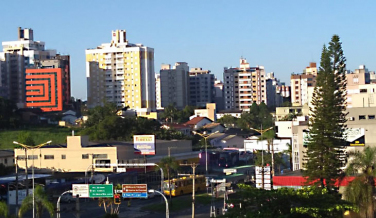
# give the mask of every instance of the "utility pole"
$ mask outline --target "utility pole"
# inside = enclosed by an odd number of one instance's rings
[[[29,150],[25,148],[25,179],[26,185],[25,183],[26,187],[26,196],[30,195],[29,194],[29,188],[28,173],[28,162],[27,164],[28,157],[27,150]]]
[[[263,131],[263,127],[261,123],[261,129],[250,128],[250,129],[255,131],[261,134],[261,138],[262,140],[263,133],[264,133],[274,128],[272,127],[268,128],[264,130]],[[264,150],[262,146],[262,189],[264,189],[264,163],[263,152]]]
[[[192,218],[195,218],[195,181],[196,177],[195,172],[196,169],[199,164],[193,163],[189,164],[180,164],[180,166],[191,166],[193,171],[193,183],[192,198]],[[191,176],[192,174],[178,174],[181,175],[187,175]]]
[[[16,214],[18,214],[18,206],[19,208],[18,197],[19,197],[18,194],[18,182],[19,184],[18,179],[18,156],[16,156],[15,160],[16,164],[15,168],[16,167],[15,171],[16,169]]]
[[[26,167],[26,180],[28,179],[27,166],[27,161],[28,157],[27,154],[27,150],[31,149],[32,151],[32,172],[32,185],[33,191],[32,195],[33,199],[32,203],[33,214],[32,212],[33,218],[35,217],[35,199],[34,174],[34,158],[35,160],[34,154],[34,150],[42,147],[46,145],[51,143],[53,141],[49,141],[45,143],[44,143],[34,146],[27,145],[14,141],[13,140],[13,144],[19,145],[20,146],[25,149],[26,159],[26,163],[25,161]],[[28,182],[27,184],[27,196],[28,194]]]
[[[80,200],[79,202],[80,199],[78,195],[76,197],[76,218],[80,218]]]

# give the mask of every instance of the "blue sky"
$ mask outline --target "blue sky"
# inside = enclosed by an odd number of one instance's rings
[[[211,70],[218,78],[222,79],[223,67],[239,66],[239,57],[244,56],[252,66],[261,65],[265,66],[266,72],[273,72],[282,81],[289,83],[291,72],[300,73],[312,61],[320,62],[320,55],[323,44],[328,43],[333,34],[337,34],[342,38],[344,52],[347,59],[347,69],[354,70],[361,64],[365,64],[369,70],[376,70],[375,54],[376,48],[376,34],[375,17],[376,1],[333,0],[313,1],[290,0],[286,1],[259,1],[191,0],[187,1],[167,0],[132,1],[120,0],[98,0],[34,1],[2,0],[1,3],[6,9],[2,11],[0,26],[0,41],[11,41],[17,39],[17,27],[30,28],[34,29],[34,40],[46,41],[46,47],[71,56],[71,72],[72,96],[86,100],[85,50],[111,41],[111,30],[120,29],[127,29],[127,39],[133,43],[141,43],[155,49],[155,69],[157,73],[162,63],[173,64],[180,61],[187,62],[190,67],[200,67]]]

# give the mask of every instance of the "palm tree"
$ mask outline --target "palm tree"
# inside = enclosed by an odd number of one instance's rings
[[[118,217],[119,209],[119,204],[117,205],[115,205],[114,200],[113,198],[99,198],[98,201],[98,206],[101,207],[103,206],[104,210],[106,214],[105,218],[106,217]]]
[[[0,217],[6,217],[4,218],[8,217],[9,211],[7,203],[3,201],[0,201]]]
[[[288,149],[283,151],[283,153],[289,156],[290,170],[294,169],[293,168],[292,163],[292,145],[289,143],[285,144],[288,146]]]
[[[158,164],[163,170],[165,176],[167,173],[167,178],[169,182],[169,187],[170,205],[171,205],[171,185],[170,177],[171,173],[171,170],[176,171],[179,169],[179,166],[174,157],[163,157]]]
[[[166,120],[167,123],[169,118],[170,119],[172,124],[175,117],[176,119],[178,112],[178,111],[173,104],[169,104],[164,110],[164,116]]]
[[[350,162],[346,169],[346,173],[356,175],[356,177],[346,188],[345,193],[346,199],[358,205],[361,210],[359,211],[364,211],[365,217],[370,218],[374,218],[374,202],[373,197],[375,193],[375,181],[374,181],[376,174],[376,147],[365,147],[363,152],[349,152]]]
[[[50,215],[50,217],[54,217],[54,205],[48,199],[47,193],[44,190],[42,186],[38,185],[35,188],[34,192],[36,215],[37,218],[41,218],[45,208]],[[22,202],[21,206],[19,210],[18,216],[21,218],[25,212],[31,209],[32,209],[33,201],[33,195],[28,195]]]

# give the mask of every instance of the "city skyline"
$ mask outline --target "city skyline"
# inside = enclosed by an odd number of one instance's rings
[[[322,46],[329,41],[332,34],[338,34],[341,38],[347,62],[347,69],[354,70],[364,63],[369,70],[375,70],[376,66],[372,58],[372,51],[376,49],[375,30],[372,24],[375,19],[372,15],[372,9],[375,3],[370,1],[363,5],[351,2],[323,1],[307,4],[297,1],[289,1],[289,4],[275,1],[266,3],[241,1],[237,2],[214,1],[202,2],[198,1],[182,2],[165,1],[161,2],[115,2],[105,5],[101,2],[75,2],[74,6],[65,2],[36,1],[19,4],[15,2],[7,2],[8,8],[17,8],[23,12],[18,16],[13,16],[10,10],[4,10],[4,18],[0,30],[0,41],[13,41],[17,39],[17,27],[32,28],[34,32],[34,40],[46,42],[47,49],[55,49],[62,54],[71,54],[72,95],[77,98],[86,99],[86,85],[82,85],[82,81],[86,81],[85,68],[85,50],[110,41],[109,31],[125,28],[130,42],[143,44],[155,49],[155,73],[159,72],[162,63],[187,62],[190,68],[199,67],[209,70],[222,81],[223,67],[237,67],[241,56],[247,59],[251,66],[263,65],[266,73],[275,72],[276,77],[283,82],[290,83],[291,72],[301,73],[310,62],[315,62],[319,65]]]

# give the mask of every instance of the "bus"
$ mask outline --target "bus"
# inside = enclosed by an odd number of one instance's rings
[[[192,193],[193,187],[193,176],[188,176],[190,177],[183,177],[175,179],[171,179],[170,181],[171,185],[171,195],[174,196],[178,196],[186,194]],[[202,175],[196,175],[195,182],[195,190],[197,191],[201,191],[206,189],[206,184],[205,177]],[[165,181],[164,182],[164,194],[166,195],[170,195],[169,181],[167,180]]]

